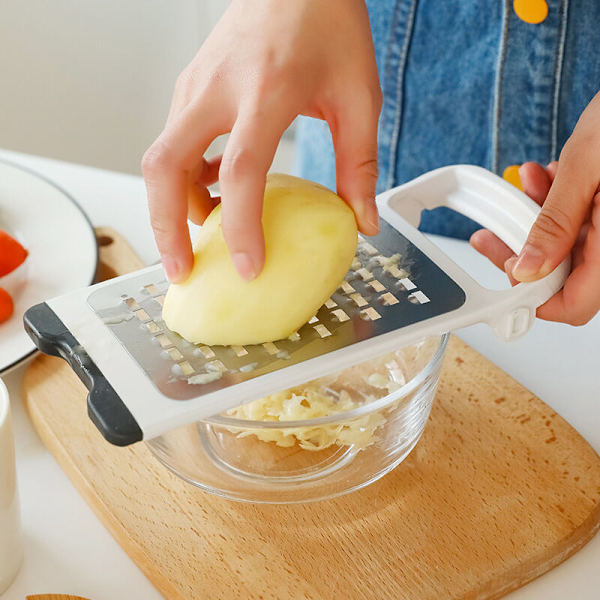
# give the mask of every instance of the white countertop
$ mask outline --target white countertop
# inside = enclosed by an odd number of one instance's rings
[[[17,465],[25,539],[25,558],[23,566],[13,585],[1,596],[2,600],[23,600],[26,594],[57,593],[77,595],[96,600],[158,600],[161,596],[103,527],[41,443],[26,417],[20,401],[20,388],[24,367],[5,376],[11,399],[16,439]],[[511,343],[501,343],[484,324],[460,331],[460,337],[494,362],[536,394],[568,421],[600,452],[600,320],[598,316],[582,329],[537,321],[528,336]],[[158,259],[146,211],[145,189],[141,178],[0,150],[0,156],[29,167],[55,181],[77,199],[94,224],[112,226],[126,237],[146,264]],[[508,596],[512,600],[557,599],[598,600],[600,591],[600,534],[585,547],[551,572]],[[483,283],[491,286],[504,286],[504,278],[462,241],[435,238],[442,248]]]

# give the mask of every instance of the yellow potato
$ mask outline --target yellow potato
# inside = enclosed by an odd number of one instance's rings
[[[287,175],[268,175],[262,219],[265,237],[266,255],[264,270],[255,280],[247,282],[238,275],[232,262],[221,231],[221,209],[218,205],[207,219],[194,244],[195,261],[192,273],[184,283],[171,285],[164,300],[163,317],[167,326],[191,342],[212,345],[241,345],[263,343],[288,337],[309,320],[340,284],[351,265],[357,246],[357,228],[353,213],[346,203],[329,190],[317,184]]]

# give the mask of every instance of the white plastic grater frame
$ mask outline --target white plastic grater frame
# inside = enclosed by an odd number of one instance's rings
[[[570,265],[567,259],[551,274],[539,281],[520,284],[509,290],[494,291],[483,288],[415,228],[423,209],[447,206],[477,221],[495,233],[515,252],[519,252],[540,209],[533,201],[510,184],[482,168],[468,165],[455,165],[432,171],[404,185],[380,194],[377,201],[381,216],[427,255],[461,287],[466,295],[465,303],[458,309],[334,351],[183,402],[175,401],[163,395],[152,383],[140,366],[114,337],[102,320],[89,306],[86,300],[94,290],[111,285],[111,280],[47,301],[48,305],[78,341],[126,406],[142,431],[144,438],[151,438],[179,426],[208,417],[256,398],[270,394],[347,367],[416,342],[425,337],[451,331],[479,322],[487,322],[501,338],[508,340],[518,337],[528,330],[535,316],[535,310],[561,288],[569,272]],[[120,281],[146,274],[152,282],[160,266],[150,268],[120,277]]]

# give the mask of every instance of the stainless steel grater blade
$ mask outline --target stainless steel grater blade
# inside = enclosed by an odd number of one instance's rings
[[[110,442],[123,445],[161,434],[168,430],[375,357],[431,335],[436,335],[477,322],[488,322],[500,337],[511,339],[526,332],[535,315],[535,309],[561,288],[570,268],[567,261],[545,279],[499,292],[482,288],[416,229],[421,210],[443,205],[459,210],[492,230],[518,253],[540,208],[517,189],[481,168],[461,165],[440,169],[378,196],[382,232],[376,237],[360,240],[356,257],[342,285],[308,323],[288,339],[255,346],[210,347],[190,344],[166,328],[160,313],[167,286],[161,266],[152,267],[57,298],[29,309],[25,317],[26,329],[42,351],[64,357],[89,388],[88,407],[91,419]]]
[[[166,327],[161,316],[162,302],[168,286],[161,269],[156,269],[154,281],[148,273],[95,291],[88,298],[89,305],[156,386],[165,396],[177,400],[188,400],[330,352],[458,308],[465,302],[465,293],[454,281],[403,235],[383,221],[380,234],[368,240],[360,238],[355,259],[343,283],[310,321],[289,338],[272,343],[248,346],[207,346],[191,344]]]

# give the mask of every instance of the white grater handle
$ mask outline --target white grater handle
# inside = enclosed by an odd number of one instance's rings
[[[410,182],[379,195],[378,202],[381,206],[390,208],[414,226],[418,225],[422,210],[445,206],[453,209],[477,222],[494,233],[518,255],[521,250],[541,208],[525,194],[512,185],[483,168],[471,165],[455,165],[445,167],[429,172]],[[494,291],[486,290],[471,280],[478,288],[478,295],[486,298],[486,306],[477,311],[477,306],[467,314],[461,313],[457,322],[451,324],[448,330],[481,321],[487,322],[502,339],[513,339],[526,332],[534,321],[536,309],[561,289],[570,271],[570,258],[566,258],[552,273],[537,281],[518,284],[510,290]]]

